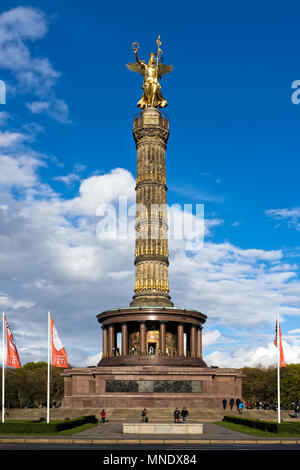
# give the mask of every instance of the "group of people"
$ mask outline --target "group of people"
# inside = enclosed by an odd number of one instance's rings
[[[231,398],[229,402],[230,409],[232,410],[235,404],[239,414],[242,414],[242,412],[245,407],[243,401],[238,398],[235,401],[234,398]],[[225,410],[227,406],[227,400],[225,397],[222,401],[223,409]],[[248,401],[246,404],[246,408],[249,409],[250,405],[250,404]]]
[[[250,403],[251,402],[247,401],[245,406],[243,401],[238,398],[235,401],[232,397],[229,402],[230,409],[232,410],[235,404],[239,414],[241,414],[244,408],[250,409]],[[189,414],[187,408],[183,407],[181,411],[177,408],[175,409],[173,414],[174,416],[174,423],[180,423],[180,417],[182,417],[182,422],[186,422],[186,419]],[[148,423],[147,408],[143,408],[141,415],[141,422]],[[300,403],[297,401],[294,405],[294,413],[296,414],[291,417],[298,418],[300,411]],[[103,424],[106,422],[106,412],[103,408],[100,414],[100,416]],[[222,401],[223,409],[225,410],[227,406],[227,400],[224,398]],[[256,408],[259,409],[259,406]]]
[[[180,421],[180,415],[182,418],[182,422],[186,422],[186,419],[189,414],[187,409],[185,408],[187,407],[182,407],[184,408],[180,411],[177,407],[174,411],[174,423],[179,423]]]
[[[181,411],[177,408],[175,409],[174,414],[174,420],[175,424],[180,422],[180,417],[182,417],[182,421],[186,423],[186,419],[189,414],[187,409],[185,408],[187,407],[183,407]],[[147,410],[145,407],[142,411],[141,416],[141,422],[147,423],[148,421]],[[100,415],[102,423],[106,423],[106,412],[104,408],[100,413]]]
[[[268,403],[270,402],[265,402],[255,401],[257,402],[251,404],[249,400],[247,400],[245,404],[238,397],[235,401],[232,397],[229,402],[230,409],[232,410],[235,404],[239,414],[242,414],[243,409],[245,408],[247,409],[256,408],[257,410],[262,409],[267,410],[272,409],[277,412],[278,405],[276,402],[273,406],[273,407]],[[300,413],[300,403],[297,399],[296,403],[292,403],[291,407],[294,411],[294,415],[290,415],[291,417],[298,418]],[[222,401],[223,409],[225,410],[227,406],[227,400],[225,397]]]
[[[180,417],[182,417],[182,422],[186,422],[186,419],[189,414],[187,408],[185,407],[183,407],[181,411],[177,408],[175,409],[173,414],[174,416],[174,423],[179,423],[180,421]],[[148,422],[147,410],[144,408],[141,415],[141,422]]]

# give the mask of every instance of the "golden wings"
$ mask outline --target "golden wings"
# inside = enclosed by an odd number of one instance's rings
[[[169,73],[173,70],[174,67],[171,65],[166,65],[160,62],[158,64],[158,75],[160,79],[162,76],[163,75]],[[132,71],[135,72],[139,73],[140,75],[145,76],[145,69],[137,62],[133,63],[130,63],[126,64],[127,68]]]

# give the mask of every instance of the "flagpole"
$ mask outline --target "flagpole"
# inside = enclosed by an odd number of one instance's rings
[[[50,399],[50,312],[48,312],[48,358],[47,377],[47,423],[49,423],[49,417]]]
[[[281,421],[280,410],[281,403],[280,405],[280,351],[279,324],[279,314],[277,314],[277,379],[278,399],[278,423],[282,422]]]
[[[2,423],[4,423],[5,416],[4,412],[5,398],[5,376],[4,372],[5,368],[5,357],[4,359],[5,353],[5,340],[4,321],[4,313],[3,311],[2,320],[3,327],[2,340]]]

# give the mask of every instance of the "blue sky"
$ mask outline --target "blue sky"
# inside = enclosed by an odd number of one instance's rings
[[[128,305],[132,295],[133,277],[133,243],[101,244],[96,236],[95,201],[111,201],[120,194],[134,199],[136,152],[132,136],[132,118],[141,95],[141,77],[128,71],[124,64],[135,61],[131,43],[138,40],[142,59],[155,49],[157,34],[161,36],[165,63],[174,65],[174,71],[162,79],[162,91],[168,102],[171,130],[167,153],[168,204],[204,203],[207,226],[204,248],[188,252],[183,247],[171,246],[170,273],[171,296],[176,305],[200,309],[208,316],[204,340],[204,354],[209,364],[232,367],[258,363],[266,365],[275,361],[276,352],[272,345],[276,313],[280,312],[287,362],[300,362],[300,283],[299,276],[300,248],[299,153],[300,106],[292,103],[292,82],[300,78],[299,5],[295,2],[254,1],[250,2],[160,2],[151,14],[147,3],[135,5],[129,2],[32,1],[28,3],[3,0],[0,13],[0,78],[7,83],[7,101],[0,109],[0,170],[0,204],[3,211],[0,302],[6,313],[25,361],[46,359],[46,333],[47,309],[51,310],[73,364],[91,364],[101,351],[100,329],[95,316],[105,308]]]

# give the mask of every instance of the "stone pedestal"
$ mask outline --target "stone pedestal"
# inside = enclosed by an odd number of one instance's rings
[[[131,434],[164,435],[170,434],[183,435],[196,435],[203,434],[203,423],[181,423],[177,424],[151,423],[123,423],[123,434]]]
[[[242,373],[238,370],[203,367],[177,366],[166,365],[162,366],[148,366],[114,366],[65,369],[63,373],[65,389],[65,394],[62,405],[67,408],[111,408],[126,409],[135,408],[146,409],[157,408],[173,409],[185,406],[189,409],[218,408],[222,407],[222,401],[225,397],[229,403],[230,398],[242,398]]]

